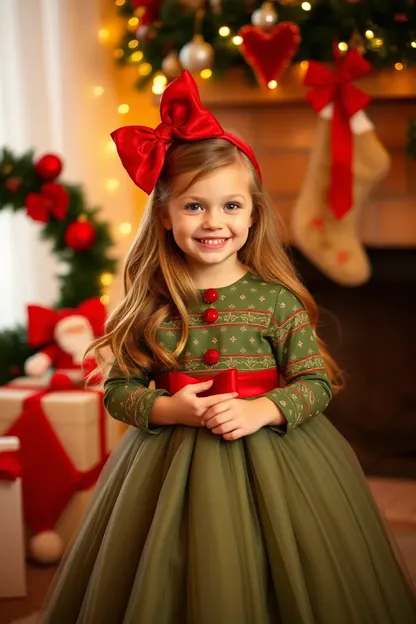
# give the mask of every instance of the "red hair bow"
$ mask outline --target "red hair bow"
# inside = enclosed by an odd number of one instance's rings
[[[55,310],[41,306],[33,305],[28,305],[28,342],[31,347],[37,347],[54,341],[54,331],[58,322],[64,318],[75,315],[80,315],[86,317],[92,326],[95,337],[103,335],[106,316],[106,307],[101,303],[100,298],[95,297],[86,300],[74,309],[69,309]]]
[[[197,85],[189,72],[185,71],[182,75],[168,85],[163,94],[161,100],[160,109],[161,123],[154,129],[144,126],[125,126],[110,133],[116,145],[122,164],[135,184],[148,194],[152,192],[163,168],[166,152],[172,142],[176,139],[188,141],[194,141],[211,138],[222,138],[234,144],[248,156],[255,168],[261,181],[261,172],[255,156],[251,148],[237,137],[224,131],[212,113],[202,106]]]

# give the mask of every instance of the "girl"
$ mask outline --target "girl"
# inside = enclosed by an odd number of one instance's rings
[[[125,297],[107,322],[107,334],[93,345],[99,354],[110,348],[114,362],[105,384],[105,404],[112,417],[132,425],[104,471],[90,509],[61,571],[42,622],[58,624],[276,624],[415,624],[416,601],[352,449],[322,413],[331,399],[331,386],[337,388],[338,371],[316,334],[317,307],[298,279],[279,241],[275,210],[262,188],[260,169],[251,148],[224,130],[200,102],[196,84],[187,72],[165,89],[161,105],[162,123],[154,130],[140,126],[122,128],[112,133],[123,164],[135,183],[152,196],[125,265]]]

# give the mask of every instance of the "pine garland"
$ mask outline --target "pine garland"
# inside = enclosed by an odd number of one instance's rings
[[[404,66],[416,63],[416,3],[412,0],[309,0],[310,10],[306,11],[302,8],[303,0],[283,0],[274,3],[280,21],[290,21],[299,25],[302,41],[294,62],[305,60],[332,61],[333,41],[349,42],[352,47],[362,47],[368,61],[375,67],[394,67],[398,62]],[[125,20],[125,31],[114,54],[120,65],[134,64],[140,68],[145,62],[152,67],[145,76],[140,76],[135,86],[142,90],[161,68],[163,59],[172,50],[178,51],[191,40],[194,33],[195,11],[187,9],[187,0],[161,0],[158,19],[149,25],[149,36],[131,48],[144,10],[135,0],[117,0],[118,11]],[[206,41],[213,46],[215,53],[213,79],[221,79],[227,69],[236,66],[245,67],[248,79],[253,82],[253,75],[232,39],[240,27],[251,22],[251,13],[262,5],[262,0],[221,0],[221,11],[217,14],[212,8],[210,0],[201,3],[205,9],[202,25],[202,33]],[[231,33],[226,39],[218,34],[220,26],[229,26]],[[128,20],[135,16],[140,18],[137,26],[129,26]],[[143,0],[143,5],[147,5],[150,0]]]
[[[110,225],[99,218],[99,209],[88,207],[81,187],[65,183],[54,179],[68,194],[68,206],[64,218],[60,219],[52,215],[41,229],[41,238],[51,241],[53,253],[66,268],[65,273],[58,276],[60,284],[60,292],[59,299],[54,307],[58,309],[75,307],[88,298],[100,296],[103,294],[102,274],[114,274],[116,269],[116,260],[108,254],[114,243],[110,231]],[[41,193],[45,181],[36,171],[36,163],[32,150],[17,158],[8,148],[0,152],[0,211],[8,208],[15,212],[25,210],[29,193]],[[4,384],[15,376],[22,374],[24,362],[33,352],[27,343],[26,329],[22,326],[0,332],[0,384]],[[77,221],[90,223],[95,232],[94,241],[90,248],[80,251],[69,248],[66,241],[66,233],[69,226]]]

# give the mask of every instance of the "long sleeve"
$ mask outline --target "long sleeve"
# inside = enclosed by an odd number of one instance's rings
[[[111,416],[116,419],[133,426],[151,433],[158,433],[163,428],[149,426],[148,420],[153,404],[157,398],[164,395],[169,396],[168,392],[164,390],[149,389],[150,377],[139,373],[127,379],[115,362],[104,384],[104,405]]]
[[[275,403],[280,408],[288,424],[272,428],[282,434],[287,433],[327,407],[332,397],[331,385],[325,369],[324,361],[322,357],[308,316],[302,304],[290,291],[282,287],[277,298],[275,310],[269,326],[268,338],[271,342],[280,372],[286,383],[286,387],[276,389],[264,395]]]

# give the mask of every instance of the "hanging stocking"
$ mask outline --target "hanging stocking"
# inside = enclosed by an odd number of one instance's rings
[[[331,279],[344,286],[358,286],[368,281],[371,271],[369,260],[357,233],[357,222],[372,190],[388,171],[390,160],[386,151],[379,141],[369,120],[364,112],[360,111],[351,118],[350,123],[353,135],[352,188],[353,203],[349,211],[340,219],[335,216],[330,204],[328,191],[331,173],[331,157],[330,136],[333,107],[329,105],[321,112],[315,141],[303,187],[292,216],[292,234],[295,245],[312,263]]]
[[[293,213],[292,223],[294,243],[322,272],[335,281],[346,286],[356,286],[364,283],[369,279],[371,271],[368,258],[357,236],[356,223],[372,189],[388,170],[390,158],[374,134],[373,126],[362,110],[371,101],[368,95],[354,86],[351,82],[365,76],[372,68],[354,49],[343,56],[334,43],[334,72],[323,64],[311,60],[303,83],[313,88],[307,93],[307,98],[314,109],[320,116],[316,140],[301,194]]]

